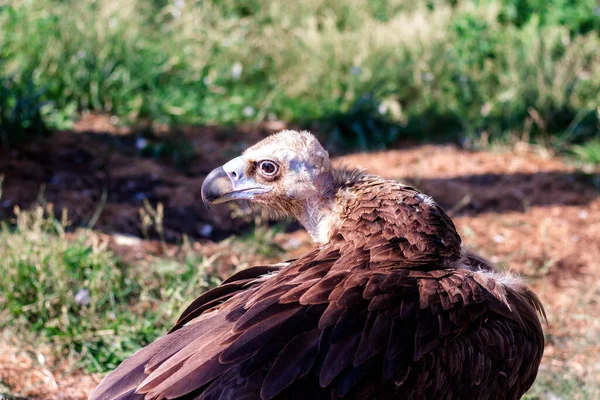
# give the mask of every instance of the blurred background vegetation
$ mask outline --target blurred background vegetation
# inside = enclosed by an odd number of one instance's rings
[[[398,139],[457,140],[467,144],[476,138],[537,140],[560,151],[592,141],[590,147],[576,151],[585,160],[599,162],[600,50],[600,7],[595,0],[441,0],[437,1],[387,0],[372,2],[357,0],[299,1],[224,0],[220,1],[14,0],[0,7],[0,121],[4,140],[46,128],[66,128],[84,111],[112,114],[125,124],[143,120],[172,124],[226,124],[278,119],[302,125],[317,122],[344,148],[383,148]]]
[[[0,151],[58,130],[69,130],[83,115],[94,114],[109,115],[111,123],[126,126],[168,125],[170,133],[183,125],[236,126],[274,120],[312,129],[328,140],[327,147],[347,151],[387,148],[401,142],[452,142],[468,148],[497,143],[531,143],[588,164],[600,164],[600,4],[595,0],[301,0],[76,0],[0,0]],[[70,359],[68,371],[107,372],[140,347],[164,333],[189,299],[220,282],[219,268],[245,267],[256,260],[244,258],[255,254],[271,261],[284,255],[273,239],[275,229],[258,226],[247,234],[218,243],[215,258],[202,253],[194,238],[170,246],[171,250],[124,261],[95,230],[69,225],[66,210],[55,214],[51,204],[41,203],[29,210],[17,208],[0,226],[0,333],[11,331],[9,340],[51,347],[59,359]],[[558,370],[543,370],[528,399],[593,399],[600,393],[600,381],[568,366]],[[145,145],[135,156],[169,152],[191,158],[189,144],[163,138],[158,149]],[[162,223],[154,221],[163,247]],[[225,253],[235,261],[218,259]],[[5,391],[0,375],[0,398]],[[0,170],[0,208],[3,200]],[[98,213],[107,200],[104,192]],[[560,335],[554,344],[561,348]]]

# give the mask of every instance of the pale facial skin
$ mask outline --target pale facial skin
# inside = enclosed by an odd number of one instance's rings
[[[263,205],[270,217],[293,217],[299,220],[311,235],[315,241],[321,242],[326,240],[320,231],[319,224],[323,223],[331,210],[334,195],[333,178],[328,154],[312,134],[307,132],[283,131],[267,138],[246,150],[242,155],[233,159],[210,173],[205,180],[202,187],[202,199],[207,204],[217,204],[233,200],[246,202],[250,205]]]

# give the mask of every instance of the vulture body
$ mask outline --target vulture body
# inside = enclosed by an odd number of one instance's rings
[[[208,400],[335,399],[519,399],[534,382],[543,351],[544,341],[540,318],[544,310],[537,296],[515,278],[497,273],[486,261],[464,251],[453,222],[434,201],[411,187],[357,171],[331,169],[327,153],[313,136],[306,132],[283,131],[258,143],[242,155],[210,173],[202,187],[202,198],[208,203],[237,200],[260,206],[270,214],[294,216],[304,225],[317,244],[313,251],[295,260],[277,265],[249,268],[234,275],[218,287],[201,295],[185,310],[169,333],[134,354],[104,379],[89,399],[204,399]]]

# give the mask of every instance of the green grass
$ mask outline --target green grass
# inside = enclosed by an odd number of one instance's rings
[[[573,146],[572,150],[575,156],[579,159],[585,162],[592,164],[596,164],[600,165],[600,138],[591,140],[584,144],[580,145]]]
[[[165,123],[230,124],[274,118],[303,123],[319,122],[332,141],[349,148],[383,147],[398,138],[454,139],[485,134],[492,138],[515,134],[526,139],[555,137],[562,148],[598,135],[600,92],[600,19],[596,0],[559,0],[550,7],[542,0],[447,0],[418,2],[403,0],[372,2],[353,0],[303,1],[299,2],[243,0],[189,2],[93,0],[17,0],[0,7],[0,77],[28,89],[19,88],[25,98],[40,98],[40,116],[51,127],[64,127],[83,110],[115,114],[125,123],[148,119]],[[16,105],[8,104],[2,113],[10,114]]]
[[[4,222],[0,226],[0,300],[0,330],[10,332],[22,343],[46,344],[55,351],[54,355],[73,360],[72,368],[83,367],[91,372],[104,372],[114,369],[122,360],[167,331],[187,304],[205,290],[220,283],[214,272],[222,252],[218,251],[210,258],[198,257],[189,242],[184,241],[175,256],[155,257],[129,265],[122,263],[91,230],[82,230],[67,234],[69,224],[66,218],[60,221],[55,218],[52,207],[39,206],[29,212],[16,209],[15,222],[10,225]],[[229,255],[234,255],[241,265],[248,265],[248,256],[270,258],[281,255],[282,249],[273,242],[273,235],[282,228],[270,229],[260,226],[244,236],[231,238],[221,243]]]
[[[589,366],[584,374],[571,372],[566,369],[555,371],[550,371],[542,369],[539,373],[535,383],[523,398],[525,400],[554,400],[558,399],[571,400],[591,400],[600,398],[600,379],[593,366]]]
[[[165,332],[188,302],[203,291],[219,283],[216,278],[207,275],[207,261],[195,256],[193,252],[183,249],[179,257],[156,259],[147,265],[142,263],[134,267],[121,263],[91,231],[81,231],[73,240],[65,237],[66,220],[58,221],[53,217],[52,209],[39,207],[30,212],[17,211],[15,224],[11,227],[5,223],[0,230],[0,324],[0,330],[10,330],[23,341],[48,344],[62,357],[75,359],[77,364],[92,372],[111,370],[133,352]]]

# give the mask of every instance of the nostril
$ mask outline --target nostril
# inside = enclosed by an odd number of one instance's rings
[[[239,173],[235,171],[231,171],[227,173],[229,177],[232,182],[237,182],[239,179]]]
[[[231,160],[222,166],[223,169],[227,174],[232,183],[236,183],[244,178],[244,171],[245,163],[244,159],[240,156]]]

